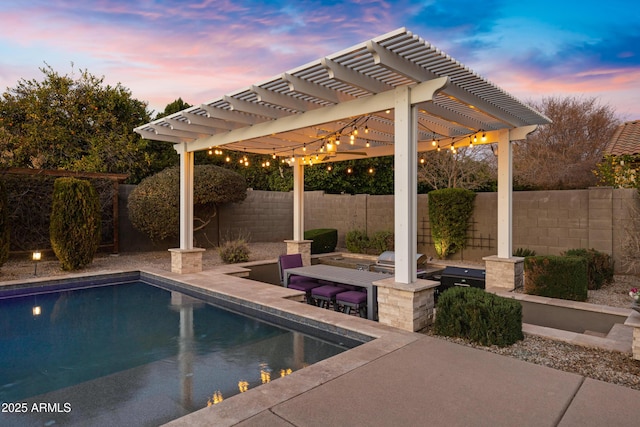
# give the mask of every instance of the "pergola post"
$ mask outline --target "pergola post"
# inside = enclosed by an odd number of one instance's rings
[[[304,165],[301,158],[295,158],[293,166],[293,224],[293,239],[284,241],[287,243],[287,254],[299,253],[302,255],[303,265],[311,265],[311,240],[304,240]]]
[[[180,157],[180,248],[176,249],[169,249],[172,257],[171,271],[180,274],[197,272],[202,271],[202,254],[205,249],[193,247],[193,193],[194,171],[194,153],[187,150],[186,143],[173,145]]]
[[[513,158],[512,141],[525,139],[527,134],[534,131],[538,126],[532,125],[513,129],[509,131],[500,132],[498,140],[498,171],[497,242],[498,255],[494,256],[484,257],[486,274],[485,279],[487,288],[496,288],[511,290],[523,286],[524,274],[524,257],[513,257],[513,222],[512,217],[513,195],[513,176],[512,172]]]
[[[395,112],[394,173],[395,261],[395,282],[409,284],[416,281],[416,266],[415,255],[417,251],[417,110],[411,103],[411,89],[406,87],[395,89]]]

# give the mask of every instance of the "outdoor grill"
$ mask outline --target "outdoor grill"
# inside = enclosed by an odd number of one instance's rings
[[[379,272],[389,274],[394,274],[395,270],[395,251],[385,251],[378,257],[375,264],[371,265],[370,270],[375,272]],[[426,262],[428,258],[423,254],[416,254],[416,262],[418,270],[423,269]]]

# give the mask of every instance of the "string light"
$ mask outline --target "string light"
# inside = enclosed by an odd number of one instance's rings
[[[433,147],[437,146],[437,142],[435,138],[435,136],[432,141],[432,146],[435,146]]]
[[[332,166],[330,165],[327,166],[327,171],[332,171]]]
[[[367,140],[366,144],[366,148],[369,148],[370,146],[370,141]]]
[[[482,142],[486,142],[487,138],[486,135],[487,134],[483,132],[481,139]]]
[[[367,125],[366,124],[364,130],[365,134],[368,134],[369,133],[369,129]]]
[[[369,168],[368,172],[370,173],[368,174],[373,174],[374,173],[374,169],[373,168]]]
[[[351,174],[352,173],[352,169],[350,168],[348,168],[347,171],[348,174]]]

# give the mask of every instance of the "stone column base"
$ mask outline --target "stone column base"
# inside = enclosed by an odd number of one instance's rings
[[[311,265],[311,246],[312,240],[303,240],[299,241],[291,240],[284,240],[287,245],[287,254],[293,254],[300,253],[302,256],[303,266]]]
[[[640,360],[640,313],[633,311],[627,319],[624,324],[625,326],[629,326],[633,327],[632,346],[632,358],[635,360]]]
[[[412,284],[397,283],[393,277],[374,282],[377,287],[378,313],[379,323],[413,332],[419,331],[432,323],[434,319],[434,299],[435,289],[440,283],[435,281],[418,279]]]
[[[524,257],[519,257],[501,258],[497,256],[489,256],[484,258],[486,271],[485,278],[486,288],[498,288],[511,291],[524,285]]]
[[[202,248],[186,249],[173,248],[168,250],[171,252],[171,270],[173,273],[184,274],[200,272],[202,271],[202,254],[206,250]]]

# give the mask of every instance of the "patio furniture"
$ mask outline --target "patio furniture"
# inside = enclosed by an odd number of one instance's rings
[[[312,278],[326,280],[339,284],[345,284],[367,289],[367,318],[373,320],[377,320],[377,287],[372,283],[390,277],[385,274],[338,267],[327,265],[318,264],[309,266],[289,269],[284,269],[285,281],[285,287],[288,286],[288,277],[296,275]]]
[[[333,307],[335,311],[338,311],[336,301],[336,297],[338,294],[346,292],[345,288],[335,285],[324,285],[311,289],[311,296],[314,300],[318,302],[319,307],[330,309],[329,308]]]
[[[305,301],[309,304],[313,304],[313,299],[311,293],[313,289],[323,286],[315,279],[302,276],[289,276],[286,285],[285,280],[284,270],[290,268],[301,267],[303,266],[301,254],[290,254],[288,255],[280,255],[278,261],[280,280],[281,284],[289,288],[305,292]]]
[[[366,291],[348,291],[337,294],[336,299],[336,303],[339,309],[342,308],[342,311],[347,314],[350,314],[351,309],[355,310],[361,317],[366,318],[367,308],[367,295]]]

